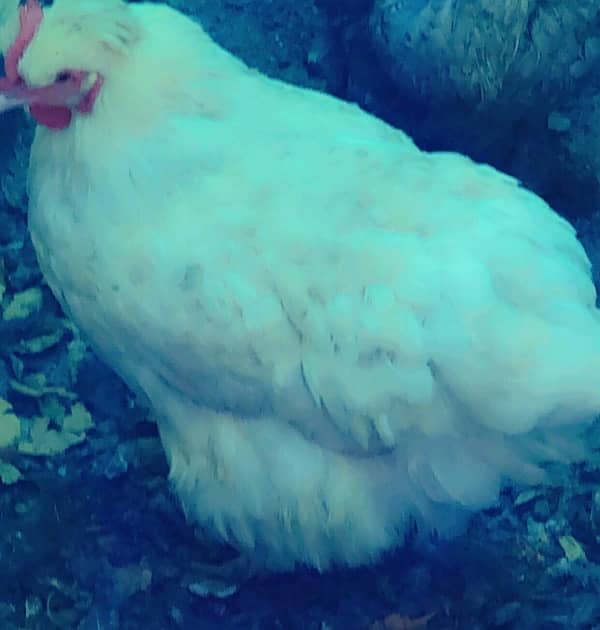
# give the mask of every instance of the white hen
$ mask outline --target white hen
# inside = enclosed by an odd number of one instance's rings
[[[60,302],[106,361],[152,404],[170,463],[172,482],[188,514],[205,528],[276,570],[304,563],[324,569],[334,564],[361,565],[401,542],[415,522],[421,532],[454,532],[470,511],[492,504],[504,480],[538,481],[542,460],[579,457],[577,431],[600,410],[600,319],[587,258],[570,225],[510,177],[455,154],[426,154],[405,135],[353,106],[319,93],[289,86],[259,75],[216,45],[197,24],[166,6],[107,0],[57,0],[45,10],[32,0],[17,14],[17,0],[3,0],[5,23],[0,32],[8,76],[0,83],[7,102],[28,102],[39,121],[30,166],[30,228],[42,270]]]

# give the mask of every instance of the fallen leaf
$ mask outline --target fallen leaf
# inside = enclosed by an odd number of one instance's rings
[[[427,626],[429,621],[437,614],[433,612],[417,618],[413,618],[395,613],[388,615],[381,621],[377,621],[371,625],[370,630],[418,630]]]

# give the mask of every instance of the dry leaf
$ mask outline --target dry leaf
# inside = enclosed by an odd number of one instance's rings
[[[427,626],[429,621],[437,614],[433,612],[417,618],[413,618],[395,613],[386,616],[382,621],[378,621],[372,624],[370,630],[418,630]]]

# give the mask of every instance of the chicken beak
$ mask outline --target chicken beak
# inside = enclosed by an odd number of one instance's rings
[[[56,83],[41,87],[29,87],[21,83],[14,83],[5,77],[0,79],[0,113],[18,107],[39,104],[54,106],[76,107],[83,98],[80,81],[66,81],[62,83]]]

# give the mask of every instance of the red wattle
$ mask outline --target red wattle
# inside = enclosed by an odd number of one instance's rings
[[[72,118],[72,112],[68,107],[60,106],[54,106],[38,104],[32,104],[30,107],[30,112],[36,121],[49,128],[55,130],[61,130],[68,127]]]

